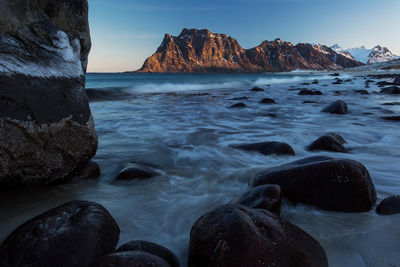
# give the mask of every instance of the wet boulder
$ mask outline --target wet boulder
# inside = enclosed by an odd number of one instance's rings
[[[232,145],[233,148],[249,151],[256,151],[262,154],[267,155],[273,154],[280,155],[295,155],[293,148],[289,145],[285,143],[277,142],[273,141],[271,142],[261,142],[257,143],[247,144]]]
[[[257,87],[253,87],[251,90],[251,91],[256,92],[265,91],[263,88]]]
[[[310,267],[323,267],[328,266],[327,258],[323,249],[317,241],[304,231],[292,224],[265,210],[257,209],[251,209],[244,206],[233,204],[229,204],[220,207],[200,217],[194,224],[191,230],[190,238],[189,259],[188,266],[193,267],[231,267],[254,266],[270,266],[291,267],[295,266]]]
[[[318,79],[314,79],[312,83],[313,84],[319,84],[319,80]]]
[[[241,103],[237,103],[230,106],[230,108],[243,108],[247,107],[245,104],[240,102]]]
[[[298,94],[299,95],[322,95],[322,92],[318,90],[315,90],[305,89],[304,88],[300,90]]]
[[[343,153],[347,151],[345,147],[342,145],[346,143],[346,142],[339,134],[333,133],[329,133],[325,135],[320,137],[309,145],[308,150],[312,151],[317,150],[322,150],[336,152],[341,152]]]
[[[346,102],[345,102],[342,100],[337,100],[328,106],[323,109],[322,108],[322,112],[325,112],[333,114],[341,114],[341,115],[349,113],[348,112],[348,108]]]
[[[274,104],[276,103],[274,99],[270,98],[264,98],[259,102],[262,104]]]
[[[371,210],[376,200],[376,194],[375,187],[372,181],[369,173],[365,166],[356,161],[347,159],[336,159],[327,157],[318,156],[303,159],[279,166],[267,169],[257,174],[250,183],[252,186],[256,186],[268,184],[278,184],[282,189],[283,195],[291,201],[295,203],[300,202],[327,210],[349,212],[363,212]]]
[[[251,208],[262,209],[267,210],[275,214],[280,215],[281,209],[282,191],[279,185],[262,185],[253,188],[249,191],[244,194],[233,203],[238,204]]]
[[[128,163],[125,168],[122,169],[116,178],[116,180],[125,180],[142,179],[146,179],[161,175],[161,174],[151,167],[143,164],[135,163]]]
[[[136,241],[131,241],[125,244],[124,244],[117,249],[117,252],[127,251],[131,251],[144,252],[154,255],[162,259],[166,262],[172,267],[179,267],[179,261],[175,254],[168,249],[155,243],[146,241],[138,240],[134,240]]]
[[[400,88],[396,86],[390,86],[392,87],[387,87],[382,89],[380,92],[382,94],[400,94]]]
[[[146,252],[140,251],[123,251],[109,254],[99,258],[92,266],[95,267],[172,267],[166,261],[159,257],[155,255]]]
[[[390,196],[381,201],[379,205],[377,206],[376,211],[378,214],[383,215],[390,215],[400,213],[400,195],[396,195],[394,196]]]
[[[82,201],[72,201],[48,211],[24,223],[13,231],[0,246],[0,266],[16,267],[21,266],[26,266],[37,267],[48,266],[71,267],[69,266],[83,267],[90,266],[95,259],[114,251],[118,242],[120,230],[116,222],[107,210],[102,206],[94,202]]]

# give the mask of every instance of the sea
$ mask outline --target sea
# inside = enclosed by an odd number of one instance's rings
[[[119,245],[132,240],[145,240],[155,242],[172,250],[179,257],[182,267],[187,265],[190,231],[193,224],[200,216],[219,206],[233,201],[247,190],[250,179],[261,170],[307,157],[319,155],[357,160],[366,166],[376,187],[378,198],[377,203],[389,195],[400,194],[400,122],[381,120],[382,116],[400,115],[400,105],[385,105],[385,103],[400,102],[400,96],[380,94],[374,79],[369,88],[365,88],[366,79],[360,73],[342,72],[339,78],[347,81],[340,85],[333,85],[334,77],[328,72],[297,71],[279,74],[185,74],[87,73],[86,87],[97,92],[105,92],[108,97],[95,99],[90,103],[99,139],[99,146],[94,160],[101,166],[101,177],[83,182],[3,195],[0,207],[0,242],[15,228],[26,220],[60,204],[76,199],[96,201],[106,207],[120,226],[121,232]],[[284,199],[281,217],[303,229],[320,242],[327,254],[331,267],[367,267],[400,266],[400,215],[380,216],[374,210],[362,213],[349,213],[326,211],[303,204],[293,204]],[[295,156],[263,155],[259,153],[234,149],[231,145],[257,142],[278,141],[291,145],[296,152]],[[348,153],[314,152],[308,151],[307,146],[316,139],[328,132],[339,133],[347,142]],[[129,162],[138,162],[155,166],[163,175],[145,180],[115,181],[116,176]],[[323,108],[332,102],[340,99],[346,101],[350,113],[345,115],[336,115],[320,112]],[[298,95],[300,88],[317,89],[324,95]],[[266,97],[275,99],[276,104],[266,105],[258,102]],[[239,102],[246,104],[245,108],[229,108]],[[368,96],[354,91],[362,88],[368,91]],[[264,91],[250,91],[253,86],[262,87]],[[319,84],[311,84],[316,78]]]

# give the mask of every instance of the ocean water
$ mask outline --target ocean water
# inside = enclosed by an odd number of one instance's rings
[[[310,156],[321,155],[358,160],[367,167],[376,186],[379,201],[392,194],[400,194],[400,123],[382,120],[381,116],[400,114],[400,106],[381,105],[387,102],[400,102],[400,96],[381,95],[376,93],[380,89],[371,82],[368,96],[355,93],[355,89],[364,89],[365,80],[352,73],[341,74],[340,78],[353,80],[342,85],[332,85],[334,77],[324,72],[295,72],[286,74],[265,74],[259,75],[235,74],[87,74],[87,88],[102,90],[114,96],[108,100],[90,102],[99,138],[99,147],[95,159],[100,165],[102,172],[100,179],[69,185],[64,185],[27,192],[3,194],[0,206],[0,241],[4,239],[13,229],[28,219],[46,210],[73,199],[92,200],[100,203],[108,209],[121,228],[120,244],[137,239],[152,241],[167,247],[177,254],[182,265],[186,267],[191,225],[203,214],[221,205],[228,203],[246,191],[249,179],[260,170]],[[319,241],[326,251],[331,266],[343,267],[366,266],[371,267],[400,266],[400,215],[380,216],[373,211],[363,213],[346,213],[325,211],[302,204],[294,205],[285,201],[282,210],[282,217],[302,228]],[[296,156],[266,156],[253,152],[246,152],[231,148],[230,144],[249,143],[263,141],[280,141],[290,144],[296,152]],[[116,182],[115,178],[124,165],[130,162],[142,162],[157,165],[163,175],[154,179]],[[309,152],[305,147],[326,132],[337,132],[345,138],[351,150],[347,153]],[[350,111],[347,115],[333,115],[320,112],[323,107],[338,99],[346,100]],[[322,96],[298,96],[298,88],[312,88],[323,91]],[[276,99],[275,105],[263,105],[258,102],[265,97]],[[232,109],[228,106],[242,101],[248,107],[240,109]],[[265,91],[256,93],[249,90],[254,86],[264,87]],[[300,85],[315,79],[320,80],[318,85]],[[231,100],[240,97],[249,98],[244,100]],[[307,100],[317,103],[302,103]]]

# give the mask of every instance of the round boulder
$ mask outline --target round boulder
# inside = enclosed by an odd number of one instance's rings
[[[244,108],[247,106],[245,104],[240,102],[241,103],[237,103],[230,106],[230,108]]]
[[[138,240],[134,240],[136,241],[131,241],[121,246],[117,249],[117,252],[127,251],[131,251],[144,252],[154,255],[162,259],[168,263],[171,267],[178,267],[180,266],[179,261],[175,254],[168,249],[155,243],[146,241]]]
[[[285,143],[278,142],[272,141],[274,142],[263,142],[248,144],[233,145],[232,147],[235,148],[248,151],[256,151],[262,154],[267,155],[273,154],[280,155],[295,155],[295,152],[291,146]]]
[[[376,212],[381,215],[390,215],[400,213],[400,195],[395,195],[397,196],[392,196],[388,197],[381,201],[377,208],[376,207]]]
[[[282,189],[283,195],[293,202],[301,202],[307,204],[316,206],[322,209],[328,210],[348,212],[363,212],[371,210],[376,200],[376,194],[375,187],[368,171],[362,164],[356,161],[347,159],[333,159],[333,158],[317,156],[303,159],[273,168],[270,168],[256,175],[251,182],[251,185],[256,186],[267,184],[278,184]]]
[[[129,163],[124,169],[120,171],[120,172],[116,178],[116,180],[123,180],[142,179],[146,179],[161,175],[160,173],[149,167],[141,164],[135,163]]]
[[[263,88],[258,87],[254,87],[250,90],[254,92],[265,91]]]
[[[265,210],[257,209],[251,209],[244,206],[233,204],[229,204],[220,207],[204,215],[195,222],[191,230],[190,238],[189,259],[188,267],[214,267],[271,266],[290,267],[294,266],[311,267],[324,267],[329,265],[324,251],[318,242],[305,232],[294,225]]]
[[[234,202],[236,203],[250,208],[263,209],[267,210],[280,216],[281,208],[282,192],[280,186],[276,185],[262,185],[256,187],[242,195],[242,196]]]
[[[347,114],[348,112],[348,108],[346,103],[342,100],[337,100],[328,106],[323,109],[322,112],[325,112],[335,114]]]
[[[276,103],[274,99],[270,98],[265,98],[261,100],[260,103],[263,104],[274,104]]]
[[[114,251],[118,242],[120,230],[116,222],[107,210],[102,206],[94,202],[82,201],[72,201],[44,213],[24,223],[13,231],[0,246],[0,266],[10,266],[8,267],[27,266],[36,267],[47,266],[70,267],[70,266],[83,267],[89,266],[96,259]]]
[[[342,152],[342,153],[346,152],[346,148],[342,145],[346,143],[346,141],[338,134],[334,133],[330,133],[320,137],[311,144],[308,148],[308,150],[312,151],[317,150],[322,150],[336,152]]]

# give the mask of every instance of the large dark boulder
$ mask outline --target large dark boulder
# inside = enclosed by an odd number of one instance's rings
[[[98,259],[91,267],[172,267],[166,261],[161,258],[149,253],[141,251],[124,251],[122,252],[112,253],[104,256]]]
[[[395,195],[397,196],[390,196],[381,201],[379,205],[377,206],[376,211],[378,214],[383,215],[390,215],[400,213],[400,195]]]
[[[117,249],[117,252],[128,251],[132,251],[145,252],[156,256],[159,257],[165,261],[172,267],[178,267],[180,266],[179,261],[175,254],[168,249],[164,247],[152,242],[139,240],[134,240],[136,241],[131,241],[125,244],[124,244]]]
[[[90,265],[93,261],[102,256],[114,251],[118,242],[120,230],[110,213],[102,206],[94,202],[82,201],[72,201],[48,211],[24,223],[13,231],[0,246],[0,266],[9,267],[29,266],[32,267],[49,267],[56,266],[61,267],[80,266],[85,267]]]
[[[235,203],[251,208],[264,209],[276,214],[280,216],[281,209],[282,191],[279,185],[262,185],[256,187],[245,193],[235,201]]]
[[[87,97],[84,88],[88,54],[91,46],[88,19],[88,0],[36,0],[0,0],[0,152],[0,184],[46,184],[63,181],[80,173],[94,155],[97,148],[97,137]]]
[[[348,108],[346,103],[342,100],[337,100],[328,106],[323,109],[322,112],[325,112],[335,114],[347,114],[348,112]]]
[[[345,147],[342,145],[346,143],[346,141],[339,134],[333,133],[329,133],[325,135],[320,137],[313,142],[312,142],[308,148],[308,150],[312,151],[317,150],[322,150],[336,152],[341,152],[343,153],[347,151]]]
[[[267,155],[273,154],[280,155],[295,155],[293,148],[289,145],[285,143],[277,142],[274,141],[270,142],[261,142],[257,143],[247,144],[232,145],[233,148],[235,148],[248,151],[256,151],[262,154]]]
[[[294,225],[265,210],[257,209],[251,209],[244,206],[233,204],[229,204],[220,207],[200,217],[194,224],[191,230],[190,239],[189,258],[188,267],[216,267],[269,266],[292,267],[296,266],[309,267],[321,267],[328,266],[328,262],[324,251],[318,242],[305,232]]]
[[[267,184],[278,184],[282,189],[283,195],[293,202],[300,202],[328,210],[348,212],[362,212],[371,210],[376,200],[376,194],[375,187],[368,171],[362,164],[354,160],[342,159],[335,159],[327,157],[317,156],[296,161],[276,167],[270,168],[256,175],[251,182],[251,185],[256,186]]]

